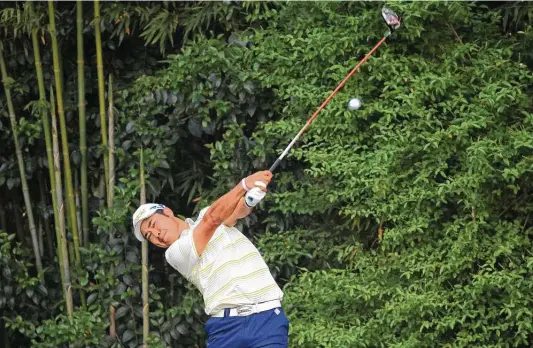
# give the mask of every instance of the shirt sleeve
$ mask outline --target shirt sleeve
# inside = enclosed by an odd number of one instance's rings
[[[191,230],[197,225],[198,225],[203,218],[210,206],[207,206],[200,211],[198,216],[196,220],[189,218],[188,218],[184,221],[189,224]]]
[[[179,239],[170,246],[165,253],[165,257],[169,264],[186,278],[189,280],[192,278],[193,268],[199,263],[199,257],[194,244],[193,235],[193,229],[183,231]]]

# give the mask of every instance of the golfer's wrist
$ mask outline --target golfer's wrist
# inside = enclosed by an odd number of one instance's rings
[[[248,192],[248,191],[252,188],[248,186],[246,182],[246,178],[243,178],[241,181],[241,185],[244,189],[244,190]]]

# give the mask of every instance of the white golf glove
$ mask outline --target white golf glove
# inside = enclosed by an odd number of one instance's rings
[[[266,193],[267,192],[263,191],[258,187],[256,186],[261,186],[266,188],[266,186],[263,182],[259,181],[255,182],[256,187],[254,187],[247,192],[245,196],[245,204],[250,208],[254,207],[265,197]]]

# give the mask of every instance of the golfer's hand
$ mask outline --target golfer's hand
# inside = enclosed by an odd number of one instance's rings
[[[254,187],[259,187],[261,190],[266,191],[266,187],[270,182],[272,178],[273,174],[270,171],[266,170],[264,171],[260,171],[253,174],[245,178],[245,182],[247,187],[250,189]],[[261,186],[255,184],[257,180],[258,181],[265,183],[265,187]]]

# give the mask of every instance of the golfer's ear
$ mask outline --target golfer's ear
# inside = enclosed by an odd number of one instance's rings
[[[170,208],[166,207],[163,210],[164,215],[168,217],[174,217],[174,213],[173,212]]]

